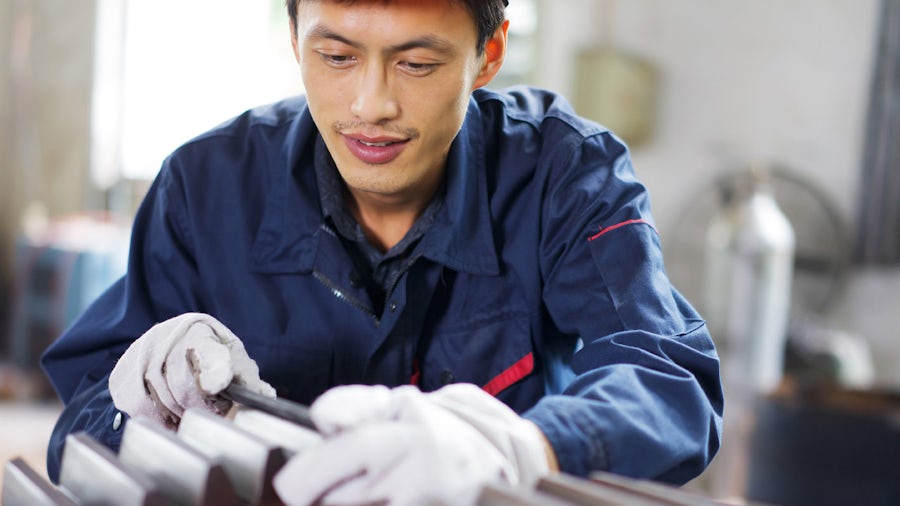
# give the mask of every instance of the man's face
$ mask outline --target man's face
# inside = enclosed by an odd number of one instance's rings
[[[372,203],[402,207],[427,201],[440,182],[450,145],[462,125],[471,91],[489,82],[499,66],[495,41],[486,57],[476,51],[476,26],[470,14],[462,5],[446,0],[362,0],[347,4],[329,0],[306,0],[299,3],[297,25],[292,37],[306,90],[310,111],[343,178],[358,204]]]

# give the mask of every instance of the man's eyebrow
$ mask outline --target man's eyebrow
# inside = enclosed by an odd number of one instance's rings
[[[439,37],[431,35],[426,35],[405,42],[390,46],[384,52],[391,53],[395,53],[420,48],[432,50],[440,53],[449,54],[455,52],[452,44],[445,40]],[[338,33],[323,25],[319,24],[310,29],[305,40],[327,39],[336,41],[358,49],[363,49],[363,44],[357,41],[352,40]]]
[[[317,23],[308,33],[306,37],[306,40],[328,39],[337,41],[355,48],[360,49],[362,48],[362,44],[351,40],[337,33],[325,26]]]
[[[430,35],[426,35],[406,42],[389,47],[387,52],[401,52],[419,48],[432,50],[441,53],[449,54],[455,52],[453,45],[444,39]]]

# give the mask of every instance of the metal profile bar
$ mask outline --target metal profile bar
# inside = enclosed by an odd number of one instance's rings
[[[0,496],[0,504],[7,506],[77,506],[76,502],[40,475],[20,457],[16,457],[5,464],[2,492]]]
[[[301,452],[313,445],[322,441],[323,437],[319,433],[289,421],[285,419],[259,410],[246,408],[238,410],[234,417],[233,424],[249,432],[274,445],[283,447],[289,457]]]
[[[161,506],[171,504],[159,491],[157,486],[150,477],[141,471],[128,467],[121,463],[112,451],[83,432],[67,435],[62,459],[60,479],[60,487],[75,498],[78,503],[92,505],[139,506]]]
[[[239,506],[241,502],[232,484],[221,465],[196,450],[177,437],[175,433],[164,428],[145,418],[133,418],[126,424],[118,459],[126,465],[142,470],[158,484],[162,494],[175,503],[181,505],[214,506]]]
[[[725,503],[669,485],[655,482],[624,477],[606,472],[595,472],[589,475],[590,481],[609,487],[627,491],[635,494],[654,499],[667,506],[724,506]]]
[[[575,504],[536,490],[531,490],[513,486],[502,483],[492,483],[484,486],[481,491],[477,502],[477,506],[573,506]]]
[[[612,487],[562,473],[554,473],[541,478],[536,486],[537,490],[568,501],[574,505],[587,506],[667,506],[673,504],[656,498],[650,498],[645,495],[636,493],[632,490],[626,490],[619,487]]]
[[[253,505],[281,505],[271,483],[275,474],[285,463],[287,459],[285,452],[281,447],[270,443],[236,426],[229,419],[195,408],[185,411],[181,419],[177,433],[178,437],[201,453],[221,464],[240,498]]]

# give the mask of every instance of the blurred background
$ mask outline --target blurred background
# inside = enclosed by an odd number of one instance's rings
[[[630,144],[637,174],[648,187],[671,278],[707,318],[721,353],[728,401],[724,446],[708,472],[687,486],[722,499],[780,504],[897,504],[900,496],[900,327],[896,322],[900,294],[900,0],[626,0],[510,0],[511,42],[507,63],[494,89],[522,82],[565,93],[579,112],[608,126]],[[124,271],[131,217],[165,156],[182,142],[249,107],[301,92],[282,0],[6,0],[0,6],[0,455],[4,462],[19,454],[42,470],[44,445],[60,408],[37,365],[39,354],[87,304]]]

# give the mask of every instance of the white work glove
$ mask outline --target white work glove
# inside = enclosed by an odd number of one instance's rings
[[[315,504],[342,506],[384,504],[396,506],[449,505],[474,505],[483,485],[497,481],[529,487],[549,470],[543,435],[537,427],[476,386],[469,384],[453,384],[431,393],[421,393],[414,385],[395,388],[356,385],[333,388],[311,405],[311,415],[317,427],[326,437],[322,442],[293,457],[274,478],[274,486],[281,500],[290,506],[305,506]]]
[[[142,415],[170,428],[176,427],[185,409],[198,407],[214,412],[221,412],[222,406],[216,395],[234,381],[264,395],[275,397],[275,391],[270,385],[260,379],[257,365],[248,355],[241,341],[227,327],[210,315],[199,313],[186,313],[155,325],[130,345],[116,364],[109,378],[109,388],[115,407],[133,417]]]

